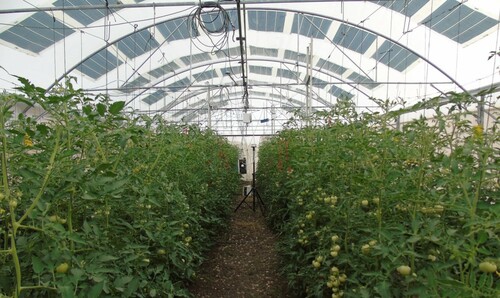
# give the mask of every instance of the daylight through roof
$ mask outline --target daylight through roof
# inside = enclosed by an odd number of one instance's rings
[[[198,125],[228,136],[271,135],[276,133],[293,117],[330,109],[340,100],[352,100],[360,113],[384,112],[378,100],[392,100],[394,110],[451,92],[465,92],[474,95],[480,90],[498,86],[500,79],[498,55],[492,54],[499,50],[499,28],[500,2],[475,0],[463,1],[454,0],[318,1],[273,1],[243,0],[210,1],[58,0],[46,1],[1,1],[0,6],[0,37],[1,57],[0,87],[7,92],[15,92],[17,75],[49,90],[69,77],[75,78],[75,85],[89,94],[106,93],[112,101],[125,101],[129,110],[138,114],[161,115],[167,122]],[[402,115],[400,121],[408,121],[427,112],[423,110]],[[21,112],[43,117],[43,110],[23,108]],[[495,94],[485,99],[493,106],[498,105]],[[244,123],[243,114],[250,114],[255,121]]]

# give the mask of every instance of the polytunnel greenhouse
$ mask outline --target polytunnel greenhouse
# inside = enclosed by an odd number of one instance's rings
[[[0,297],[384,297],[500,297],[500,99],[500,0],[355,0],[307,1],[285,0],[14,0],[0,2],[0,166]]]

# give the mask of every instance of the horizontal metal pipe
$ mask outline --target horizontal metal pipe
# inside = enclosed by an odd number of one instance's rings
[[[175,2],[132,3],[122,4],[98,5],[84,5],[52,7],[32,7],[24,8],[4,9],[0,10],[0,14],[22,13],[26,13],[42,11],[46,12],[49,11],[61,11],[80,10],[111,9],[138,8],[161,7],[191,6],[196,6],[200,4],[200,1],[177,1]],[[294,3],[299,3],[310,2],[314,3],[325,2],[366,2],[366,0],[314,0],[292,1],[281,0],[272,1],[246,0],[240,0],[241,4],[271,4]],[[227,5],[232,5],[236,4],[236,1],[220,1],[218,4],[222,6]],[[215,3],[218,1],[201,1],[201,3]],[[382,0],[385,1],[393,1],[391,0]]]
[[[332,85],[355,84],[364,84],[368,85],[375,84],[408,85],[437,84],[455,84],[452,82],[382,82],[378,81],[376,82],[326,82],[326,85]],[[147,87],[134,87],[112,88],[87,88],[82,90],[85,92],[92,92],[115,91],[143,90],[146,89],[167,89],[172,87],[162,86],[149,86]],[[252,87],[269,87],[292,86],[305,85],[305,83],[248,83],[249,90]],[[233,85],[211,84],[207,85],[205,84],[196,85],[176,86],[175,88],[183,89],[188,88],[204,88],[211,87],[209,88],[233,87],[237,87],[240,85]],[[322,85],[325,83],[319,84],[313,84],[313,86]]]

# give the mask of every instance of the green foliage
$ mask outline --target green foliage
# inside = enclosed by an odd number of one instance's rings
[[[332,112],[323,114],[325,126],[316,128],[290,129],[261,145],[257,175],[262,196],[267,199],[269,210],[268,222],[281,236],[281,252],[285,258],[283,270],[293,291],[301,297],[365,297],[498,297],[500,293],[499,271],[491,273],[480,271],[478,264],[485,261],[500,267],[500,244],[499,240],[500,214],[500,162],[498,122],[485,132],[481,126],[473,126],[462,114],[452,113],[445,115],[438,108],[436,122],[419,119],[405,125],[403,132],[389,126],[391,115],[358,115],[348,102],[342,102]],[[458,110],[464,103],[457,95],[452,101],[456,106]]]
[[[232,197],[239,184],[240,177],[232,165],[238,154],[237,149],[210,131],[201,131],[195,127],[167,126],[161,118],[133,117],[126,115],[124,102],[111,102],[104,96],[89,98],[79,90],[74,90],[69,80],[65,86],[50,94],[20,77],[22,96],[7,95],[1,97],[0,126],[2,175],[0,194],[0,292],[17,297],[187,297],[186,282],[192,279],[215,235],[224,225],[229,214]],[[15,119],[10,109],[20,101],[45,108],[47,122],[41,122],[21,114]]]

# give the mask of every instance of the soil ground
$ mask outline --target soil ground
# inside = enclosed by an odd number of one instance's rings
[[[265,220],[257,205],[255,213],[252,209],[252,197],[248,196],[247,200],[248,204],[243,204],[232,216],[228,229],[220,235],[216,245],[208,254],[198,273],[197,278],[189,289],[195,298],[259,298],[263,297],[282,298],[288,298],[286,291],[287,285],[285,279],[278,274],[280,259],[276,249],[277,238],[266,225]],[[238,205],[242,197],[235,199],[234,208]]]

